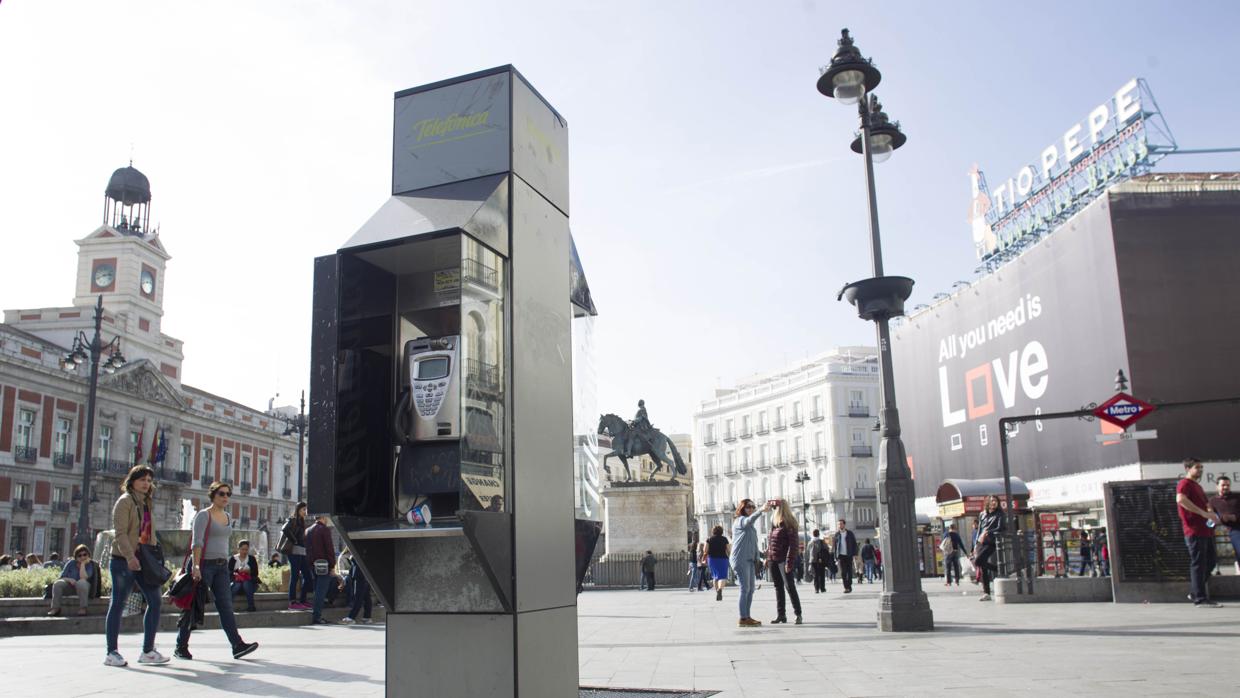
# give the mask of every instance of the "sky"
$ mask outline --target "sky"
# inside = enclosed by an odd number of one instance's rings
[[[600,410],[630,415],[644,397],[651,421],[668,432],[689,431],[699,402],[750,373],[773,370],[838,345],[874,344],[874,329],[834,296],[844,284],[870,275],[863,164],[850,150],[856,111],[818,94],[814,85],[844,26],[884,74],[877,95],[908,136],[908,144],[876,169],[885,271],[917,279],[912,305],[973,276],[977,264],[968,224],[970,166],[977,162],[993,183],[1011,176],[1133,77],[1145,77],[1181,148],[1239,147],[1240,73],[1234,70],[1234,28],[1240,25],[1240,4],[1230,2],[1018,3],[666,2],[378,2],[373,0],[198,3],[5,0],[0,9],[0,308],[67,306],[72,298],[78,240],[100,225],[107,177],[130,161],[152,181],[152,217],[171,256],[165,277],[164,332],[185,341],[183,382],[254,407],[292,403],[308,383],[312,259],[335,251],[389,196],[393,92],[499,65],[514,64],[569,122],[572,230],[598,307],[597,348]],[[1168,156],[1161,171],[1238,170],[1240,154]]]

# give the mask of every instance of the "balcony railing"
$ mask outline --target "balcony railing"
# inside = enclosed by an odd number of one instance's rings
[[[859,403],[850,403],[848,407],[848,413],[850,417],[870,417],[870,409],[868,405]]]
[[[747,461],[740,464],[740,472],[745,473],[752,472],[754,467],[753,463]],[[762,461],[758,461],[759,469],[761,466]]]
[[[707,446],[712,446],[717,444],[718,440],[714,433],[708,433],[704,438],[703,443]]]
[[[270,489],[268,485],[263,484],[258,486],[258,492],[259,496],[264,496],[262,497],[268,496]]]
[[[498,290],[498,275],[496,270],[474,259],[467,258],[462,261],[462,272],[464,279],[489,288],[493,290]]]
[[[728,464],[724,466],[724,474],[729,475],[735,475],[737,471],[735,464]]]
[[[186,484],[191,483],[192,477],[190,473],[163,467],[158,467],[155,471],[157,479],[168,482]]]
[[[791,463],[795,465],[803,464],[806,462],[806,458],[804,454],[800,452],[797,452],[792,455],[791,459]]]
[[[292,499],[292,492],[291,488],[283,488],[282,493],[283,499],[287,500]]]
[[[93,457],[91,460],[92,471],[105,474],[106,475],[122,477],[126,475],[132,466],[126,461],[122,461]]]
[[[714,470],[716,469],[707,468],[703,472],[703,477],[707,479],[714,479],[718,477],[718,473]]]
[[[758,470],[767,470],[771,469],[773,464],[772,460],[768,459],[765,459],[756,461],[756,466]]]
[[[827,460],[828,456],[827,451],[821,448],[814,448],[812,454],[812,458],[815,462],[820,461]]]
[[[872,499],[876,498],[876,489],[871,487],[859,487],[853,489],[853,499]]]
[[[758,425],[756,433],[759,435],[765,435],[770,433],[770,429],[768,425],[764,423]]]
[[[775,421],[775,422],[773,427],[775,431],[784,431],[787,427],[787,423],[783,419],[779,419]]]
[[[868,457],[872,456],[872,448],[868,445],[851,445],[851,455],[857,457]]]
[[[59,469],[64,469],[68,470],[72,469],[75,461],[74,455],[71,453],[55,453],[53,456],[53,467]]]
[[[244,494],[249,494],[252,488],[250,483],[243,481],[240,486],[240,491]]]
[[[70,502],[64,501],[57,501],[52,503],[52,508],[53,512],[58,513],[68,513],[70,510]]]
[[[205,475],[201,477],[200,483],[202,487],[208,487],[215,481],[210,475]]]
[[[32,500],[28,499],[14,499],[14,505],[15,509],[24,511],[28,511],[33,508],[33,504]]]
[[[803,417],[799,415],[794,415],[791,421],[790,426],[795,428],[803,425],[804,421]]]
[[[728,431],[724,433],[723,438],[724,442],[731,442],[736,441],[737,437],[735,432]]]
[[[819,422],[825,419],[825,414],[819,411],[816,411],[811,414],[810,419],[811,422]]]
[[[495,394],[502,391],[498,365],[486,363],[472,358],[466,360],[466,384],[469,389]]]
[[[779,468],[786,468],[790,466],[790,462],[786,456],[779,456],[774,459],[773,463],[774,467]]]
[[[743,428],[739,433],[740,439],[747,439],[752,438],[753,434],[752,430],[747,428]]]
[[[12,451],[15,462],[19,463],[32,464],[36,462],[38,458],[38,448],[29,446],[14,446]]]

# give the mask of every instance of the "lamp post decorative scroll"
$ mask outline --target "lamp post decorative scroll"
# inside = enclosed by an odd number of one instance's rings
[[[103,296],[99,295],[94,311],[94,334],[88,339],[83,331],[74,338],[72,349],[61,359],[61,367],[68,372],[75,372],[80,365],[90,362],[90,369],[83,467],[82,494],[79,500],[80,509],[75,543],[91,546],[92,540],[89,519],[89,505],[99,499],[90,484],[93,471],[93,435],[99,374],[101,369],[106,373],[113,373],[126,362],[120,348],[119,335],[105,344],[101,337],[103,313]],[[109,355],[101,367],[100,359],[105,351]]]
[[[873,92],[881,79],[881,72],[859,51],[845,28],[829,67],[824,68],[816,86],[821,93],[846,104],[857,103],[861,129],[850,148],[864,157],[873,277],[845,285],[836,299],[846,299],[855,306],[860,317],[876,324],[880,363],[882,439],[879,452],[878,497],[880,512],[880,538],[885,549],[885,571],[877,621],[881,631],[924,631],[933,629],[933,616],[921,584],[917,560],[913,482],[902,442],[894,385],[889,320],[904,315],[904,302],[910,297],[914,281],[908,277],[884,275],[878,218],[873,165],[886,160],[907,141],[898,124],[891,122]]]

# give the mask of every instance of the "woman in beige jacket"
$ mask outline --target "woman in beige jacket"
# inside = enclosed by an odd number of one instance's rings
[[[170,660],[155,649],[154,641],[160,618],[161,590],[159,586],[148,586],[144,581],[138,556],[138,545],[143,544],[154,544],[156,539],[153,524],[153,482],[154,472],[149,466],[139,465],[130,469],[121,486],[122,493],[113,506],[113,524],[115,535],[109,567],[112,583],[111,599],[105,622],[107,649],[106,666],[126,666],[128,662],[118,653],[118,639],[123,609],[132,588],[136,586],[146,599],[143,651],[138,660],[140,664],[164,664]]]

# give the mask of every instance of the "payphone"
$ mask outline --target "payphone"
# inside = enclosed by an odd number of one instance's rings
[[[407,341],[404,346],[402,367],[406,375],[405,388],[396,409],[396,421],[394,429],[402,445],[424,441],[459,439],[461,435],[460,422],[460,382],[459,336],[435,338],[426,337]]]

